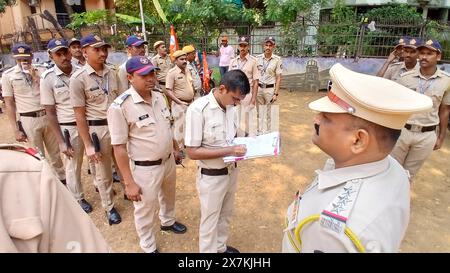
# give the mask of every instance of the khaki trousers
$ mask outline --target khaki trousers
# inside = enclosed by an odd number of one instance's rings
[[[94,131],[97,135],[100,141],[100,151],[102,155],[102,159],[99,163],[95,163],[95,177],[94,182],[96,187],[98,188],[102,204],[102,206],[106,211],[110,211],[114,207],[112,186],[113,182],[112,175],[112,151],[111,140],[107,125],[102,126],[89,126],[89,132],[91,136]]]
[[[171,113],[174,120],[173,129],[173,135],[175,140],[178,144],[179,147],[182,151],[184,148],[184,135],[185,121],[185,117],[188,106],[184,105],[180,105],[172,101]]]
[[[64,134],[64,130],[67,129],[70,135],[70,142],[74,151],[73,157],[69,159],[67,156],[63,155],[65,168],[66,176],[67,187],[77,201],[79,201],[84,198],[83,188],[81,182],[81,175],[82,165],[84,154],[84,145],[82,140],[78,133],[77,126],[61,126],[61,130]]]
[[[258,121],[258,133],[263,134],[271,132],[275,128],[272,128],[271,123],[272,107],[272,103],[270,103],[273,97],[274,93],[274,87],[270,88],[263,88],[259,87],[256,100],[257,101]]]
[[[257,135],[258,128],[257,113],[257,108],[250,105],[252,94],[250,93],[245,96],[241,103],[236,109],[238,111],[239,123],[240,130],[238,130],[238,137],[245,136],[246,133],[250,136],[254,136]]]
[[[64,167],[61,157],[58,143],[55,136],[50,127],[46,116],[36,117],[30,117],[20,116],[21,121],[29,142],[29,146],[36,147],[45,155],[45,150],[47,150],[48,156],[48,160],[50,164],[53,168],[57,174],[58,179],[62,180],[66,179]]]
[[[134,206],[134,214],[136,230],[140,239],[140,247],[146,252],[152,252],[156,250],[156,235],[155,237],[158,207],[159,207],[159,216],[162,226],[172,226],[175,222],[175,198],[176,176],[176,171],[175,162],[172,156],[159,165],[153,166],[132,166],[134,181],[141,187],[142,193],[142,200],[138,202],[133,202]]]
[[[425,161],[432,152],[437,139],[436,131],[424,132],[413,132],[404,128],[403,128],[400,136],[391,154],[405,169],[409,171],[410,175],[410,181],[415,176]]]
[[[226,243],[229,235],[228,230],[234,208],[234,202],[237,185],[237,181],[238,169],[233,166],[229,168],[229,175],[215,176],[202,175],[199,167],[197,175],[197,189],[199,194],[201,209],[201,218],[199,232],[199,253],[211,253],[224,252],[226,249]]]

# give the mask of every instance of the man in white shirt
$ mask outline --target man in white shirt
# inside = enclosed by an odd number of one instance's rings
[[[228,71],[228,69],[230,62],[235,56],[234,49],[232,46],[228,45],[228,37],[224,36],[221,41],[221,45],[219,50],[216,54],[217,57],[220,57],[219,64],[220,73],[221,77],[222,78],[224,74]]]

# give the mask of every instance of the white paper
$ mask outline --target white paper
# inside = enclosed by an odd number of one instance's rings
[[[277,156],[280,152],[280,142],[279,131],[253,137],[238,137],[234,139],[232,145],[246,145],[247,151],[244,157],[240,157],[228,156],[223,158],[225,163],[230,162],[269,156]]]

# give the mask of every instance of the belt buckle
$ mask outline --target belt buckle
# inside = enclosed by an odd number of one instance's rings
[[[261,87],[265,89],[266,88],[266,84],[264,83],[260,84],[263,85]]]
[[[416,125],[411,125],[411,131],[416,132],[421,132],[422,126]]]
[[[46,114],[45,110],[41,110],[37,112],[36,111],[36,116],[39,117],[45,116],[45,112]]]

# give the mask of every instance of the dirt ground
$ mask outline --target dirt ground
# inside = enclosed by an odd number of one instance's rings
[[[230,237],[228,243],[244,252],[280,252],[285,211],[297,190],[303,191],[313,178],[314,170],[322,167],[327,156],[311,143],[313,113],[307,108],[307,104],[314,99],[321,97],[323,93],[286,92],[282,90],[279,100],[282,144],[281,155],[277,157],[252,160],[240,163],[240,171],[233,218],[230,227]],[[401,248],[401,252],[450,252],[450,170],[449,166],[450,152],[450,137],[447,133],[447,138],[441,150],[433,152],[418,175],[414,183],[414,195],[412,199],[411,218],[407,233]],[[159,231],[157,237],[158,249],[162,252],[198,252],[198,231],[200,216],[199,202],[195,185],[195,162],[187,159],[184,164],[187,168],[177,167],[177,190],[176,209],[177,219],[188,227],[187,233],[180,235]],[[133,204],[123,199],[123,191],[120,183],[114,183],[114,187],[117,192],[116,206],[123,219],[120,225],[109,226],[101,206],[98,194],[94,190],[91,177],[83,170],[83,182],[87,200],[93,205],[94,210],[90,215],[115,252],[141,252],[133,220]],[[14,142],[5,114],[0,114],[0,143]]]

